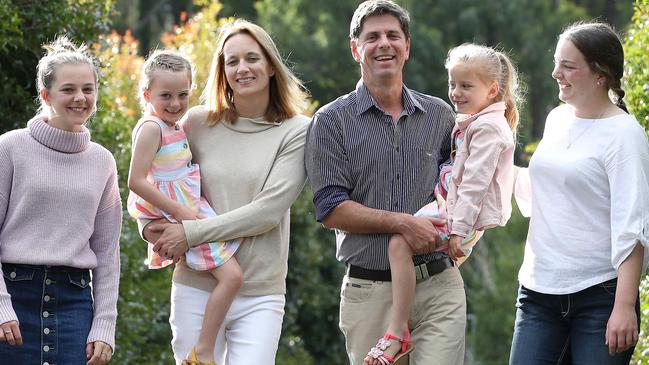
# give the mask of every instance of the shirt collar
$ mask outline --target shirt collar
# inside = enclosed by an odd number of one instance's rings
[[[466,128],[470,123],[474,121],[479,117],[486,114],[495,113],[502,114],[506,109],[506,104],[503,102],[497,102],[492,104],[491,104],[479,112],[475,114],[471,115],[458,115],[456,122],[459,128],[462,129]]]
[[[358,116],[364,113],[373,106],[378,110],[381,110],[361,78],[356,85],[357,100],[356,111]],[[415,113],[417,108],[418,109],[426,114],[426,111],[408,88],[402,84],[402,93],[404,109],[405,114],[409,116]]]

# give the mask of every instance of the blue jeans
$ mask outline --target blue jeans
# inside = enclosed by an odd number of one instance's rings
[[[93,317],[93,306],[89,270],[64,267],[55,267],[2,263],[2,269],[5,283],[11,298],[12,305],[18,317],[23,342],[23,346],[11,346],[4,342],[0,342],[0,364],[40,364],[73,365],[86,364],[85,348]]]
[[[552,295],[539,293],[521,286],[518,294],[514,335],[510,356],[510,365],[616,365],[629,364],[634,348],[629,349],[614,356],[609,356],[608,347],[605,343],[605,330],[614,304],[617,279],[612,279],[575,293],[563,295]],[[636,311],[639,329],[640,321],[639,299],[636,299]]]

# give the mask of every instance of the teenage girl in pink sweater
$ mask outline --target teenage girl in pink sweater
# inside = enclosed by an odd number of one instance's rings
[[[119,244],[122,211],[117,182],[116,166],[112,154],[101,146],[90,141],[90,131],[84,126],[96,109],[98,74],[94,61],[83,46],[78,48],[63,36],[44,48],[49,52],[38,63],[37,80],[41,113],[28,122],[26,128],[11,131],[0,137],[0,259],[3,275],[0,279],[0,363],[5,364],[105,364],[113,355],[117,309],[118,285],[120,273]]]

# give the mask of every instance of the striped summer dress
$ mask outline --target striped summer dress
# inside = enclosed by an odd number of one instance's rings
[[[140,118],[133,131],[133,140],[144,122],[154,122],[161,128],[161,145],[152,162],[147,180],[166,196],[195,210],[199,219],[214,217],[216,213],[201,195],[201,187],[199,166],[191,162],[192,156],[184,130],[177,124],[170,126],[157,117],[148,115]],[[186,254],[186,263],[192,269],[202,271],[209,270],[222,265],[234,255],[242,239],[238,239],[225,242],[214,242],[204,243],[191,248]],[[136,219],[147,219],[152,220],[164,218],[172,222],[176,222],[175,218],[166,212],[157,208],[131,191],[129,195],[127,205],[129,214]],[[162,257],[152,250],[153,245],[149,243],[147,259],[149,268],[156,269],[169,266],[173,262]]]
[[[458,129],[454,134],[452,139],[453,147],[451,151],[451,162],[446,162],[440,167],[439,180],[434,189],[436,200],[426,205],[417,211],[414,216],[424,216],[440,218],[447,218],[447,209],[446,200],[448,192],[448,188],[452,179],[452,173],[453,163],[457,146],[460,146],[464,135],[464,130]],[[458,258],[457,263],[458,266],[467,259],[476,243],[482,236],[485,231],[475,230],[471,230],[467,235],[462,242],[462,246],[465,256]],[[448,224],[437,228],[440,234],[440,238],[444,240],[449,239],[450,231]],[[446,245],[438,250],[449,251]]]

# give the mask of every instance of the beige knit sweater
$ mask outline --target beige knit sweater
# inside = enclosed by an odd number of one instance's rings
[[[207,111],[202,105],[191,109],[184,124],[195,164],[199,164],[202,177],[202,194],[218,214],[215,218],[182,222],[189,245],[194,246],[203,242],[228,240],[239,237],[245,237],[235,256],[244,273],[244,284],[239,294],[249,296],[284,294],[286,290],[285,280],[287,273],[290,217],[290,207],[303,189],[306,178],[304,162],[304,146],[309,119],[304,116],[297,116],[277,124],[258,119],[240,118],[232,124],[221,122],[212,127],[205,126]],[[209,291],[217,284],[211,273],[191,270],[182,262],[175,268],[173,278],[175,282]]]

